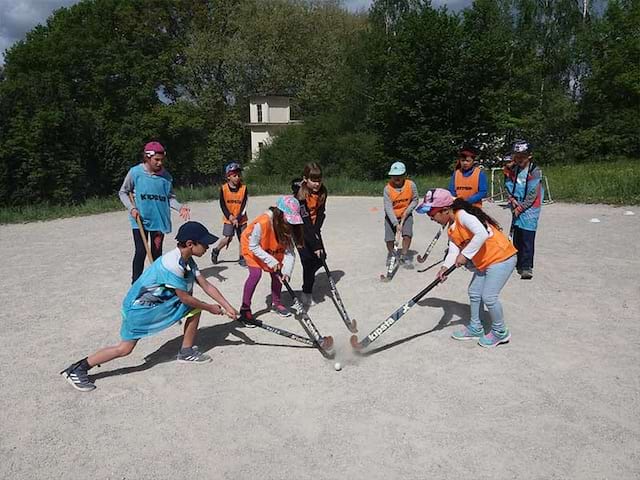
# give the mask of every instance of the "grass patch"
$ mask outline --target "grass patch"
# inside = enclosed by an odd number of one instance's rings
[[[547,176],[552,197],[556,201],[626,205],[640,205],[640,160],[632,159],[621,159],[616,161],[573,165],[542,166],[543,173]],[[106,198],[90,198],[82,205],[60,206],[45,204],[17,207],[0,207],[0,224],[21,223],[104,213],[124,209],[115,192],[114,195]],[[385,184],[384,180],[375,181],[341,178],[326,178],[325,182],[331,195],[350,196],[382,196],[382,190]],[[290,177],[268,176],[257,176],[249,174],[246,179],[251,196],[283,194],[290,192]],[[218,198],[219,186],[211,186],[191,188],[183,187],[176,189],[176,195],[181,202],[210,201]],[[421,196],[428,188],[439,187],[448,187],[449,175],[435,174],[414,178]]]

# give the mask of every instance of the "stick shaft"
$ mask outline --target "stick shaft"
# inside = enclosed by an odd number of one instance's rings
[[[405,315],[417,302],[440,283],[441,283],[441,279],[436,279],[407,302],[390,315],[386,320],[379,325],[358,343],[359,348],[364,348],[377,339],[393,325],[399,321],[401,317]],[[447,276],[457,267],[453,265],[443,274]],[[352,346],[354,343],[352,340]]]
[[[278,335],[283,336],[307,345],[311,346],[315,346],[315,342],[309,338],[301,336],[283,329],[266,324],[259,320],[256,320],[255,323],[258,327]]]
[[[148,243],[146,238],[146,234],[139,213],[138,209],[138,215],[136,218],[136,220],[141,236],[147,254],[147,258],[150,264],[154,263],[153,262],[153,258],[150,247]],[[134,197],[132,192],[128,193],[130,201],[134,208],[136,208]]]
[[[435,245],[438,241],[444,229],[444,227],[442,227],[436,234],[428,246],[423,256],[419,257],[418,259],[419,263],[423,263],[428,257],[433,249]]]

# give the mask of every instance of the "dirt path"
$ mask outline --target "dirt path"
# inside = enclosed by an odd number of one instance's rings
[[[198,344],[215,359],[210,365],[195,367],[172,362],[182,334],[177,326],[141,343],[131,356],[94,369],[98,390],[86,395],[71,389],[57,373],[72,361],[118,339],[120,302],[129,284],[132,240],[124,212],[22,225],[0,226],[0,248],[3,252],[0,370],[0,479],[336,479],[637,479],[640,475],[640,261],[635,244],[640,236],[640,212],[628,217],[622,213],[635,208],[556,204],[545,207],[537,242],[535,279],[526,283],[514,274],[502,297],[513,342],[490,351],[448,338],[455,327],[468,320],[467,271],[456,272],[371,346],[376,353],[359,359],[350,354],[349,337],[331,302],[324,274],[318,274],[318,304],[309,312],[321,331],[334,335],[344,370],[338,372],[314,350],[258,329],[239,329],[237,324],[207,314],[203,318]],[[358,321],[362,336],[433,279],[433,274],[401,270],[389,285],[375,280],[385,267],[381,199],[374,198],[330,198],[324,234],[332,269],[347,309]],[[228,297],[239,304],[246,271],[231,261],[212,267],[207,255],[197,263]],[[192,205],[194,218],[208,224],[219,235],[219,208],[212,203]],[[422,252],[438,227],[421,216],[415,222],[414,249]],[[296,321],[266,313],[260,319],[301,333]],[[274,201],[274,197],[251,198],[249,213],[252,218]],[[263,307],[270,288],[264,277],[255,296],[255,309]],[[509,214],[493,204],[487,210],[508,227]],[[236,242],[220,258],[236,260]],[[292,284],[299,289],[302,269],[297,265]],[[432,255],[440,256],[446,244],[443,237]],[[165,252],[174,246],[172,237],[165,240]]]

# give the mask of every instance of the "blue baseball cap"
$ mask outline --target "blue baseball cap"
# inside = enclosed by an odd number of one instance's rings
[[[390,169],[388,175],[394,176],[403,175],[406,173],[406,167],[403,163],[398,161],[392,164]]]
[[[176,236],[176,240],[183,243],[190,240],[201,244],[210,245],[218,241],[218,237],[210,233],[205,226],[198,222],[193,221],[189,221],[180,226]]]

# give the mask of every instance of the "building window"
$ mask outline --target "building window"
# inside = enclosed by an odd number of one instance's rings
[[[263,105],[259,104],[257,106],[257,122],[261,123],[263,121],[263,117],[262,106]]]
[[[258,142],[258,151],[260,152],[263,148],[264,145],[263,142]]]

